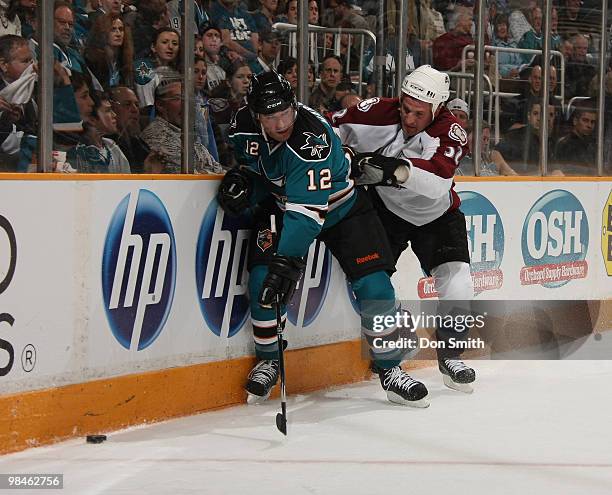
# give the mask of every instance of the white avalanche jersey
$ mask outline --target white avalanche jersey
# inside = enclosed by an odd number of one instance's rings
[[[356,152],[378,152],[385,156],[408,159],[411,165],[409,179],[399,188],[378,186],[377,191],[388,209],[396,215],[417,226],[425,225],[442,216],[445,212],[458,208],[461,202],[454,189],[453,177],[461,158],[467,154],[467,134],[449,110],[444,107],[432,124],[416,136],[406,139],[403,134],[400,121],[399,102],[398,98],[372,98],[361,102],[356,106],[336,113],[331,116],[332,124],[343,144],[349,146]]]

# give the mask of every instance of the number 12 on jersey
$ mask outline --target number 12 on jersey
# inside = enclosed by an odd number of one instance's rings
[[[311,169],[310,168],[307,172],[309,179],[309,184],[307,188],[308,191],[313,191],[331,189],[332,185],[332,181],[331,172],[329,168],[324,168],[319,171]],[[317,182],[317,174],[319,179]]]

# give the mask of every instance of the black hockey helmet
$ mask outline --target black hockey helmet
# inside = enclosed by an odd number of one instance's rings
[[[248,107],[253,115],[262,114],[272,114],[286,109],[292,107],[297,110],[297,101],[296,96],[290,84],[282,75],[278,74],[275,70],[252,76],[247,98]]]

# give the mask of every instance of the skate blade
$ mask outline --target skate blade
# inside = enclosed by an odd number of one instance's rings
[[[260,396],[247,392],[247,404],[250,405],[255,405],[260,404],[264,402],[268,399],[271,394],[271,390],[270,392],[264,396]]]
[[[426,408],[430,406],[429,396],[426,396],[419,400],[411,401],[405,399],[399,395],[391,391],[387,391],[387,397],[390,402],[401,405],[404,405],[417,408]]]
[[[453,381],[449,375],[443,374],[443,379],[444,385],[451,389],[467,394],[472,394],[474,390],[472,386],[469,384],[458,383]]]

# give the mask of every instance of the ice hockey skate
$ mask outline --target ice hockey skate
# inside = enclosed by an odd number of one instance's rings
[[[262,360],[252,369],[247,378],[247,383],[245,388],[248,394],[247,399],[247,404],[255,404],[263,402],[268,399],[274,386],[277,382],[279,377],[279,365],[278,360]]]
[[[447,387],[461,392],[470,394],[473,392],[473,388],[470,384],[475,381],[475,371],[460,360],[456,359],[443,359],[438,361],[439,369],[443,376],[444,383]]]
[[[378,371],[382,387],[386,391],[388,400],[393,403],[415,407],[424,408],[429,407],[428,390],[424,384],[414,379],[399,366],[387,369],[379,369]]]

